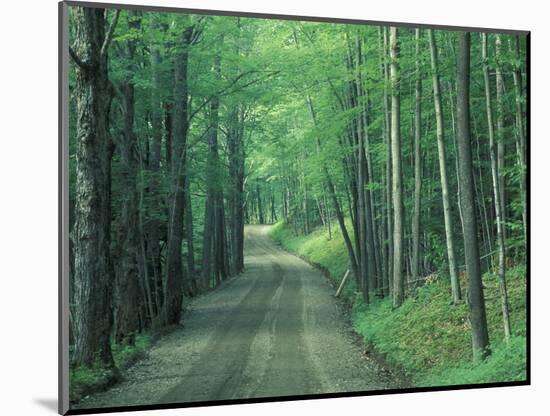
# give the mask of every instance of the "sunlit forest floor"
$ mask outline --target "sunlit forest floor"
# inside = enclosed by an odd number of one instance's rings
[[[352,321],[355,330],[393,365],[400,367],[420,386],[433,386],[516,381],[526,380],[526,271],[524,265],[511,268],[507,273],[512,333],[512,338],[507,344],[504,340],[500,300],[497,275],[490,273],[483,275],[489,332],[493,353],[484,363],[472,364],[471,335],[467,304],[463,303],[450,307],[450,283],[435,274],[409,296],[400,308],[392,310],[391,299],[376,299],[368,306],[364,304],[354,281],[350,278],[340,297],[352,308]],[[290,225],[280,222],[271,229],[270,236],[283,247],[325,270],[333,284],[338,286],[348,266],[344,242],[339,230],[335,230],[330,240],[326,230],[320,227],[308,235],[295,235]],[[461,274],[462,286],[466,287],[465,276]]]

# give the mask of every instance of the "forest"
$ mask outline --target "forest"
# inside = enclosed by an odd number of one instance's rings
[[[419,321],[407,322],[409,334],[422,327],[426,337],[449,316],[461,331],[460,357],[477,367],[511,343],[518,349],[519,380],[525,380],[528,213],[528,38],[526,34],[303,21],[69,6],[69,78],[70,338],[71,388],[75,398],[81,385],[111,386],[135,360],[131,352],[148,349],[153,334],[165,334],[186,321],[186,305],[247,271],[247,226],[274,224],[268,234],[281,246],[325,270],[337,288],[344,276],[342,299],[353,311],[354,327],[365,327],[363,336],[398,366],[416,354],[401,345],[415,340],[382,339],[372,331],[387,319],[394,328],[412,309],[426,307],[430,288],[437,287],[441,309],[426,312]],[[439,360],[432,355],[417,365],[424,368]],[[392,342],[402,349],[393,352]]]

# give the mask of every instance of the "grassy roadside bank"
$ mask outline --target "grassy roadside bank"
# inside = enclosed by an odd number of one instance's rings
[[[363,303],[354,281],[348,283],[340,296],[352,307],[352,323],[356,331],[379,351],[390,364],[401,367],[417,386],[432,386],[482,383],[525,380],[526,376],[526,282],[525,267],[518,267],[508,270],[507,276],[513,338],[508,343],[504,343],[497,276],[490,274],[484,276],[485,295],[492,354],[488,360],[475,366],[471,363],[471,341],[467,304],[462,304],[450,307],[450,284],[438,278],[417,289],[400,308],[393,310],[389,299],[375,300],[368,306]],[[333,283],[337,285],[348,266],[345,245],[339,230],[335,230],[330,241],[326,231],[320,228],[307,235],[295,236],[290,226],[280,222],[273,226],[269,232],[272,238],[285,249],[296,254],[325,269]]]
[[[71,403],[77,403],[83,398],[89,395],[103,391],[119,381],[127,369],[145,356],[147,352],[152,346],[157,337],[149,334],[136,334],[134,345],[119,345],[113,342],[111,347],[114,361],[119,373],[117,375],[98,366],[93,368],[81,367],[71,368],[69,381],[70,385],[70,399]]]

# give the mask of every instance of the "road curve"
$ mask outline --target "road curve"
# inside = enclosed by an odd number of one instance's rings
[[[278,248],[267,235],[269,226],[245,226],[245,271],[240,275],[225,282],[216,290],[194,299],[188,306],[181,327],[159,340],[144,359],[129,369],[126,380],[107,391],[82,400],[77,407],[82,408],[162,403],[178,403],[248,398],[261,398],[322,393],[353,392],[400,387],[387,371],[365,355],[363,347],[355,341],[348,323],[333,297],[333,290],[320,272],[302,260]]]

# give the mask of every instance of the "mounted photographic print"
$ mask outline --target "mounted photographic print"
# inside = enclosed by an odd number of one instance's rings
[[[60,2],[60,414],[73,414],[470,388],[529,385],[529,32],[335,19],[76,2]]]

